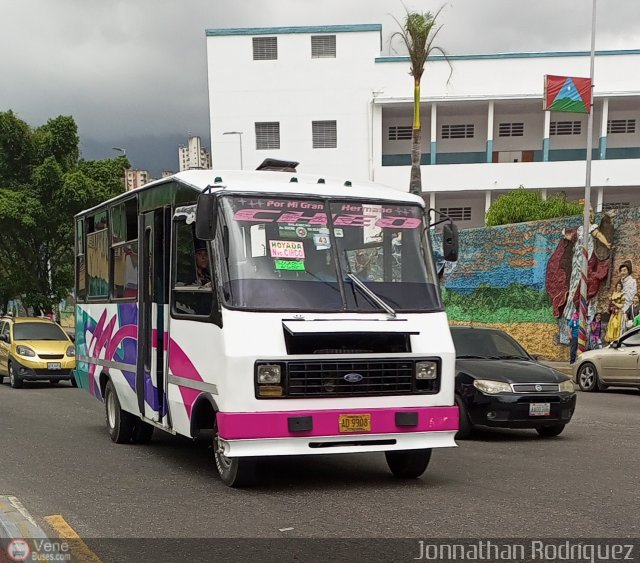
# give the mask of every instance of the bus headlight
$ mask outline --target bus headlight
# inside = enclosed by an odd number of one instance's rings
[[[280,365],[259,365],[257,368],[257,374],[258,384],[263,385],[270,385],[279,384],[281,381],[281,369]]]
[[[415,365],[415,378],[418,380],[433,380],[437,378],[438,374],[438,366],[437,362],[433,361],[418,361]]]

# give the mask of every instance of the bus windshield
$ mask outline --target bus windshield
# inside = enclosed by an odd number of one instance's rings
[[[380,300],[395,311],[438,311],[442,309],[429,241],[424,235],[424,211],[420,205],[399,203],[370,203],[361,201],[308,199],[303,198],[229,195],[221,198],[222,237],[218,241],[224,299],[228,307],[257,310],[382,312]],[[362,281],[377,298],[372,298],[352,277]]]

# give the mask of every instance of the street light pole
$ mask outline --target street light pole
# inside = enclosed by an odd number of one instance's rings
[[[126,157],[126,149],[124,148],[116,147],[112,147],[112,150],[120,151],[123,155],[124,156]]]
[[[586,350],[587,297],[588,255],[589,244],[591,236],[590,232],[591,222],[590,218],[591,204],[591,176],[592,146],[594,99],[594,87],[593,83],[594,77],[595,45],[596,13],[596,4],[597,0],[593,0],[592,9],[592,19],[590,65],[590,78],[591,92],[587,131],[586,177],[585,184],[582,247],[582,260],[579,309],[579,327],[578,350],[580,354]]]
[[[240,167],[242,171],[243,169],[243,159],[242,138],[243,132],[239,131],[228,131],[223,133],[223,135],[238,135],[239,137],[240,149]]]

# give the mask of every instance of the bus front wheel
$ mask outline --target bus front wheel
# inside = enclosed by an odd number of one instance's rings
[[[213,441],[214,456],[217,469],[223,483],[232,488],[240,488],[252,484],[255,479],[255,459],[250,457],[240,457],[230,458],[224,455],[224,448],[220,443],[217,431]]]
[[[428,466],[431,458],[432,449],[420,449],[418,450],[403,450],[389,451],[385,452],[386,460],[389,468],[393,475],[400,478],[418,478],[424,473]]]

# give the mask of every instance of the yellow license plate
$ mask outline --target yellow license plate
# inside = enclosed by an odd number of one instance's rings
[[[361,414],[357,415],[351,414],[341,414],[339,417],[339,430],[341,433],[356,432],[371,432],[371,414]]]

